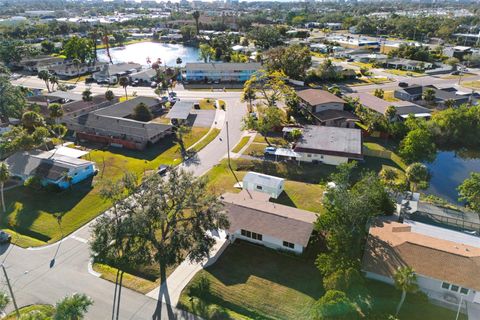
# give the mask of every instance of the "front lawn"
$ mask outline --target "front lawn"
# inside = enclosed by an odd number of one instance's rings
[[[99,172],[92,181],[87,181],[74,185],[70,189],[59,192],[44,190],[33,190],[23,186],[11,189],[5,192],[7,211],[1,218],[1,228],[13,230],[12,242],[23,247],[38,246],[57,241],[64,235],[68,235],[110,207],[109,203],[100,198],[99,191],[102,180],[118,180],[127,170],[135,173],[141,178],[145,172],[155,170],[160,164],[177,165],[182,161],[178,145],[174,143],[173,138],[167,138],[160,144],[152,146],[143,151],[136,151],[114,148],[110,148],[103,150],[93,150],[84,158],[95,162]],[[184,139],[187,148],[192,145],[208,132],[209,128],[192,128],[192,131]],[[54,213],[62,216],[60,228]],[[196,152],[207,144],[203,144],[196,147]]]
[[[476,80],[474,81],[467,81],[461,82],[461,86],[469,88],[478,90],[479,88],[480,90],[480,80]]]
[[[201,99],[199,102],[200,109],[205,110],[216,110],[215,103],[216,100],[212,98],[203,98],[205,99]]]
[[[313,263],[319,248],[315,243],[311,243],[303,256],[296,256],[283,253],[245,242],[237,241],[229,246],[215,264],[197,273],[182,292],[178,307],[209,319],[214,311],[224,319],[308,319],[312,304],[324,294],[323,279]],[[402,294],[392,286],[377,281],[365,280],[366,295],[357,297],[371,307],[370,313],[362,319],[386,319],[393,314]],[[399,316],[399,320],[446,320],[455,319],[455,312],[432,304],[421,294],[408,294]],[[459,319],[465,320],[466,316],[460,315]]]
[[[307,255],[299,257],[280,253],[276,251],[244,242],[239,241],[230,245],[215,264],[199,272],[182,292],[179,302],[179,306],[191,312],[198,312],[199,298],[209,305],[217,305],[225,309],[229,316],[233,318],[254,319],[307,319],[311,304],[323,294],[322,279],[320,274],[314,265],[312,257]],[[210,285],[210,289],[202,295],[191,300],[189,295],[191,288],[195,288],[205,277]]]
[[[423,73],[412,71],[403,70],[397,69],[384,69],[384,72],[392,74],[401,76],[416,77],[421,77],[426,75]]]

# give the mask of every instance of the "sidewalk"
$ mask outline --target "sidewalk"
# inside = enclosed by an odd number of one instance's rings
[[[212,249],[210,257],[199,263],[190,262],[188,258],[183,261],[167,279],[162,285],[146,294],[149,297],[158,300],[161,289],[163,293],[168,291],[169,301],[166,301],[164,295],[162,301],[176,307],[182,291],[198,271],[214,263],[223,252],[229,243],[226,239],[226,233],[223,231],[215,231],[213,235],[216,240],[216,243]]]

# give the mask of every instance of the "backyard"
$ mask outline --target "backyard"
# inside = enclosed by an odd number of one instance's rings
[[[199,272],[195,276],[182,292],[179,304],[181,308],[200,315],[209,318],[209,310],[221,310],[223,314],[222,319],[308,319],[312,304],[324,294],[321,275],[314,265],[314,260],[319,249],[319,244],[311,243],[303,256],[296,256],[279,252],[249,243],[239,241],[229,246],[217,262],[213,265]],[[387,319],[388,314],[393,314],[402,293],[390,286],[376,281],[366,281],[367,292],[364,298],[371,305],[372,311],[364,318]],[[422,295],[407,295],[406,301],[399,315],[399,319],[420,320],[427,319],[446,320],[455,318],[455,312],[430,304]],[[459,319],[467,319],[462,315]]]
[[[102,199],[99,194],[101,180],[117,180],[127,171],[133,172],[141,178],[145,172],[155,170],[160,164],[177,165],[182,161],[178,145],[170,138],[166,138],[160,144],[152,146],[143,151],[136,151],[112,148],[108,148],[101,150],[93,150],[84,158],[95,162],[99,171],[92,181],[87,181],[74,185],[69,189],[58,192],[46,190],[35,190],[22,186],[5,191],[7,211],[2,217],[2,227],[12,232],[12,242],[22,247],[37,246],[56,241],[74,231],[110,207],[110,204]],[[192,128],[191,132],[185,136],[184,141],[187,148],[191,146],[208,132],[210,128]],[[198,151],[207,144],[196,145],[194,151]],[[61,216],[60,224],[55,215]],[[212,138],[207,136],[204,140],[208,141]]]

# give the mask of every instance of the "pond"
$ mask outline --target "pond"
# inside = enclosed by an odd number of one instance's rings
[[[466,155],[451,151],[443,151],[438,152],[436,160],[432,163],[426,164],[430,171],[431,175],[430,186],[425,192],[425,193],[441,197],[450,202],[456,204],[462,204],[458,200],[458,195],[457,188],[465,179],[469,177],[471,172],[480,172],[480,156],[472,157],[472,155]]]
[[[148,65],[147,61],[149,58],[151,62],[155,62],[159,57],[162,61],[162,65],[166,63],[169,66],[177,66],[176,61],[179,56],[182,60],[182,66],[187,62],[195,62],[199,61],[199,49],[195,47],[185,46],[181,44],[174,44],[150,42],[147,41],[128,45],[121,47],[110,48],[110,53],[113,63],[126,62],[134,62],[146,66]],[[109,62],[106,49],[99,49],[97,53],[99,61]]]

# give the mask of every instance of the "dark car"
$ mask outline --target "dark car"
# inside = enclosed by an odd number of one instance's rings
[[[400,82],[399,81],[398,86],[403,88],[405,87],[407,87],[410,85],[408,83],[404,82]]]
[[[160,165],[157,172],[160,176],[164,176],[168,171],[170,167],[167,165]]]
[[[10,235],[7,233],[3,231],[0,231],[0,244],[10,243],[11,241],[11,235]]]
[[[193,104],[194,108],[195,109],[200,109],[200,104],[199,103],[195,103]]]

